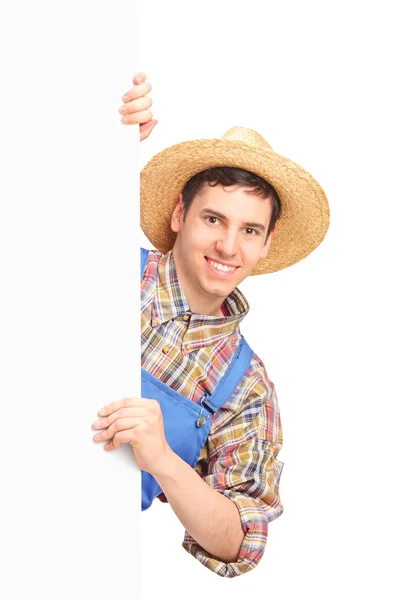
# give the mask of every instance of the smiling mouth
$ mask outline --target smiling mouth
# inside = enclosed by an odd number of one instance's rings
[[[210,257],[205,257],[205,259],[211,267],[215,270],[216,270],[222,274],[227,274],[235,272],[239,267],[233,265],[229,265],[222,263],[219,262],[209,258]]]

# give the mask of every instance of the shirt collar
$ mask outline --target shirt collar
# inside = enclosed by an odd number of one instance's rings
[[[175,262],[171,250],[165,255],[161,256],[158,267],[158,275],[152,309],[152,326],[156,327],[172,319],[176,319],[188,324],[187,331],[184,337],[184,341],[188,350],[193,350],[198,347],[212,343],[224,336],[228,335],[239,325],[250,309],[248,301],[239,289],[235,288],[224,301],[230,316],[210,316],[191,313],[189,304],[179,283]],[[187,315],[191,315],[187,321]]]

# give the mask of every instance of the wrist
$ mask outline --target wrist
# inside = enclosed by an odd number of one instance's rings
[[[168,445],[164,453],[160,457],[151,473],[161,486],[161,482],[172,478],[175,471],[176,471],[177,461],[179,457]]]

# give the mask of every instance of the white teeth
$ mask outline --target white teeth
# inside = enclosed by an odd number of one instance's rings
[[[209,260],[210,264],[215,268],[221,271],[225,271],[225,272],[229,271],[233,271],[237,268],[235,267],[229,267],[216,262]]]

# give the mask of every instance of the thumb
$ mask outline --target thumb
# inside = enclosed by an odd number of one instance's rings
[[[140,125],[140,141],[147,138],[158,122],[158,121],[153,119],[145,123]]]

